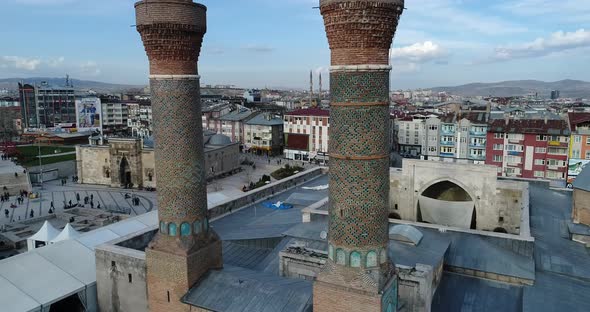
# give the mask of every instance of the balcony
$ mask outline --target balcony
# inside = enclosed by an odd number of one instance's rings
[[[558,170],[561,168],[557,165],[547,165],[547,169],[550,170]]]
[[[520,155],[524,152],[522,151],[508,151],[507,154],[511,156],[522,156]]]
[[[441,140],[440,145],[445,146],[455,146],[455,142],[447,141],[442,141]]]
[[[487,134],[487,132],[484,132],[471,130],[470,133],[471,136],[480,136],[485,137]]]
[[[520,143],[525,140],[521,139],[516,139],[512,138],[514,139],[508,139],[508,142],[511,143],[519,144]]]
[[[486,148],[486,144],[485,142],[483,143],[471,143],[470,142],[469,147],[479,149],[484,149]]]
[[[471,155],[470,153],[469,158],[469,159],[474,160],[484,160],[486,159],[486,155]]]
[[[455,153],[445,153],[441,152],[440,155],[440,156],[447,157],[454,157],[455,155]]]
[[[441,129],[441,135],[454,136],[455,132],[454,128],[453,130],[447,129]]]

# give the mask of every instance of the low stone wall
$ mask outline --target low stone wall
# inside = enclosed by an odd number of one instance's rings
[[[77,171],[76,166],[76,161],[72,160],[52,164],[44,165],[43,167],[43,171],[50,171],[56,169],[58,170],[58,177],[62,178],[69,177],[76,175]],[[40,172],[40,167],[38,166],[28,168],[28,172]],[[71,183],[71,180],[67,181]]]
[[[277,194],[307,182],[320,176],[325,173],[324,169],[319,167],[302,172],[288,178],[278,181],[257,189],[244,193],[244,196],[237,199],[233,199],[224,201],[209,209],[209,215],[210,219],[218,218],[231,211],[234,212],[250,205],[264,201]]]

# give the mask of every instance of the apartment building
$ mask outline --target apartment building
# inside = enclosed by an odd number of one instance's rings
[[[320,160],[327,160],[328,156],[329,129],[330,121],[330,111],[325,109],[317,108],[308,108],[293,111],[285,114],[283,119],[284,121],[285,145],[284,155],[287,159],[308,161],[313,159]]]
[[[406,157],[420,158],[429,160],[471,163],[484,163],[486,155],[487,114],[483,112],[469,112],[465,114],[449,114],[439,116],[435,114],[425,115],[417,114],[398,119],[395,132],[397,133],[400,154]]]
[[[218,122],[210,123],[215,125],[215,129],[210,129],[224,135],[230,138],[233,143],[241,143],[245,142],[244,134],[244,130],[245,122],[252,118],[256,116],[257,113],[249,109],[243,107],[217,118]]]
[[[128,103],[122,103],[117,101],[113,102],[102,100],[102,119],[103,133],[108,134],[121,134],[126,133],[129,125],[128,121],[129,117]]]
[[[148,137],[152,136],[153,132],[152,111],[151,105],[147,104],[131,103],[127,103],[128,115],[127,123],[128,129],[132,136],[137,137]]]
[[[282,154],[284,145],[283,120],[280,116],[274,115],[270,113],[261,113],[246,121],[244,125],[244,144],[245,150],[262,155],[276,156]]]
[[[515,119],[507,117],[503,120],[499,119],[491,121],[489,131],[487,135],[486,164],[497,166],[499,176],[546,179],[555,180],[563,180],[567,179],[568,159],[568,153],[570,137],[570,131],[566,121],[562,119]]]

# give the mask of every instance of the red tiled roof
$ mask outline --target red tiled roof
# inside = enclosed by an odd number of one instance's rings
[[[568,116],[572,131],[575,131],[578,124],[586,122],[590,122],[590,113],[586,113],[585,112],[581,113],[568,113]]]
[[[309,135],[303,134],[287,134],[286,139],[286,147],[287,149],[300,150],[304,150],[304,151],[308,150],[309,140]]]
[[[513,133],[538,134],[561,135],[569,135],[570,133],[569,128],[565,120],[548,120],[546,124],[544,119],[510,119],[508,125],[504,119],[497,119],[490,122],[489,131],[497,133]]]
[[[306,109],[301,109],[286,113],[285,115],[292,116],[324,116],[328,117],[330,115],[330,111],[318,108],[310,108]]]

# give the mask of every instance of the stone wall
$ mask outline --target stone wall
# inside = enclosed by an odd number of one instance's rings
[[[108,244],[110,245],[102,245],[95,249],[97,292],[99,312],[143,312],[148,311],[145,252],[141,251]],[[113,242],[116,243],[129,239],[131,237],[124,237]],[[139,235],[148,234],[154,230],[149,230]]]
[[[498,181],[496,168],[492,166],[414,160],[404,159],[402,169],[391,169],[390,174],[390,213],[397,213],[402,220],[417,221],[418,203],[420,195],[431,186],[439,182],[449,181],[461,187],[474,201],[477,230],[493,231],[498,228],[503,228],[509,233],[518,234],[522,225],[521,220],[523,207],[528,201],[524,197],[528,196],[528,187],[526,183],[511,181]]]
[[[111,180],[109,175],[107,175],[107,170],[110,175],[110,152],[108,146],[76,146],[77,169],[78,168],[79,183],[84,184],[107,185],[111,185]]]
[[[578,189],[574,189],[573,196],[573,223],[579,223],[584,224],[590,226],[590,192],[584,190]]]

